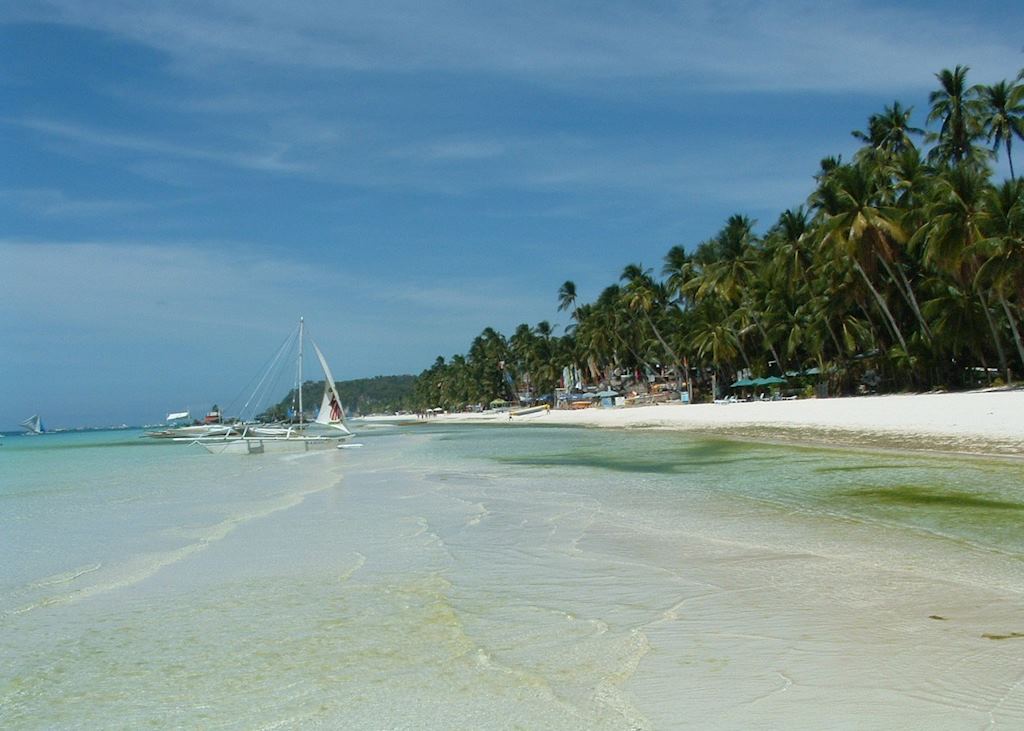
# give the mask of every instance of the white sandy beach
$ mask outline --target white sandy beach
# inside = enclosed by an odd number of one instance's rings
[[[922,449],[935,448],[953,451],[990,452],[1003,454],[1024,453],[1024,390],[991,390],[959,393],[912,394],[784,401],[744,402],[728,404],[664,404],[652,406],[555,410],[510,416],[508,412],[444,414],[431,418],[450,422],[539,423],[621,428],[653,428],[743,433],[747,431],[765,437],[776,436],[814,440],[863,442],[874,437],[892,446]]]

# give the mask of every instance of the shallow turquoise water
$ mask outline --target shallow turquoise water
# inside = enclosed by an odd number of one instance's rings
[[[610,479],[617,475],[630,481],[634,499],[669,497],[683,493],[770,503],[796,510],[893,524],[1024,556],[1024,463],[965,457],[823,449],[701,438],[679,433],[527,428],[508,438],[508,429],[485,430],[468,440],[456,429],[440,440],[457,459],[480,459],[541,475],[565,475],[569,471]]]
[[[360,448],[289,457],[212,455],[119,432],[7,439],[0,456],[0,607],[0,725],[7,728],[179,726],[201,728],[664,728],[668,727],[739,728],[774,718],[798,727],[806,710],[858,693],[875,704],[874,726],[851,706],[832,727],[889,728],[900,718],[929,719],[928,728],[958,728],[993,714],[1008,724],[1024,719],[1024,701],[1001,685],[1020,671],[1011,645],[980,639],[980,629],[956,624],[957,613],[983,595],[991,631],[1007,632],[1024,590],[1021,467],[1014,463],[768,446],[671,434],[552,428],[429,427],[363,427]],[[971,695],[947,693],[943,676],[928,677],[921,667],[956,665]],[[923,653],[917,665],[881,667],[874,651],[902,657]],[[862,608],[850,616],[818,606]],[[948,635],[924,642],[936,627]],[[863,612],[878,614],[865,630]]]

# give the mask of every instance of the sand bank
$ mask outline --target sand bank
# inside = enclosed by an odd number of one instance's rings
[[[914,394],[720,404],[664,404],[653,406],[555,410],[510,417],[508,412],[440,415],[431,419],[448,422],[537,423],[622,428],[650,428],[691,430],[764,439],[777,439],[913,449],[926,449],[1024,456],[1024,390],[992,390],[960,393]]]

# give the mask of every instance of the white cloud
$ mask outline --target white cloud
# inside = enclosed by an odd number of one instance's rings
[[[150,204],[139,201],[72,197],[57,189],[40,188],[30,189],[10,189],[0,190],[0,204],[6,204],[38,216],[55,217],[92,217],[134,213],[150,208]]]
[[[606,89],[609,81],[627,91],[638,82],[657,80],[692,88],[751,90],[877,91],[930,87],[934,71],[959,63],[972,64],[981,79],[1012,75],[1021,64],[1018,36],[1003,31],[1020,23],[1020,10],[1008,5],[999,16],[990,18],[966,5],[883,6],[857,2],[691,2],[675,4],[592,3],[586,6],[538,0],[500,5],[454,2],[337,3],[326,0],[286,3],[264,0],[183,1],[144,6],[125,0],[83,3],[76,0],[53,0],[34,16],[101,29],[164,51],[180,69],[214,74],[236,62],[271,67],[397,72],[436,71],[508,75],[536,82]],[[18,18],[34,15],[21,7]]]
[[[0,292],[0,315],[4,322],[37,323],[40,333],[66,331],[94,333],[97,337],[127,341],[134,338],[184,343],[234,337],[237,332],[287,332],[299,315],[326,320],[354,335],[355,342],[336,344],[341,347],[365,350],[391,336],[401,343],[403,333],[446,320],[474,321],[531,309],[530,294],[495,293],[492,281],[433,274],[429,281],[377,280],[361,272],[346,272],[338,266],[291,260],[240,243],[212,242],[157,244],[122,242],[43,242],[0,240]],[[364,367],[385,367],[366,362]]]
[[[3,122],[20,126],[42,134],[88,146],[106,148],[136,153],[216,163],[249,170],[279,173],[309,172],[309,166],[285,160],[288,154],[288,146],[271,146],[262,151],[227,151],[219,149],[208,149],[170,143],[149,137],[97,129],[84,125],[39,118],[6,118]]]
[[[391,153],[393,157],[413,159],[429,162],[450,162],[492,160],[507,155],[512,145],[508,141],[493,139],[444,139],[413,145],[407,145],[395,150]]]

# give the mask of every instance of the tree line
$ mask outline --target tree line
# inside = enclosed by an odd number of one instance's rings
[[[573,281],[566,281],[558,291],[559,310],[568,312],[573,322],[557,337],[549,322],[520,326],[507,338],[489,326],[473,340],[466,354],[438,360],[416,379],[413,401],[417,408],[457,409],[526,391],[547,395],[557,386],[565,367],[577,367],[589,384],[608,383],[614,373],[670,368],[703,398],[710,397],[710,383],[727,384],[740,373],[781,376],[816,369],[832,394],[856,392],[869,372],[877,388],[890,391],[969,387],[1024,375],[1024,344],[1021,333],[1024,302],[1024,185],[1014,176],[1013,142],[1024,139],[1024,68],[1012,79],[989,85],[968,83],[968,66],[938,72],[923,129],[911,124],[912,109],[897,101],[869,117],[866,128],[852,133],[862,144],[849,161],[833,156],[821,161],[814,188],[803,204],[785,211],[759,236],[752,219],[738,213],[729,217],[714,236],[691,247],[674,246],[665,254],[659,275],[637,263],[626,265],[618,281],[607,286],[593,302],[579,302]],[[1010,178],[996,181],[994,163],[1005,156]]]
[[[335,385],[347,416],[408,411],[414,409],[413,394],[416,377],[412,375],[397,375],[337,381]],[[282,400],[258,416],[258,420],[268,422],[288,420],[294,417],[298,400],[297,393],[293,387]],[[302,385],[302,398],[304,409],[308,412],[319,408],[325,387],[324,381],[307,380]]]

